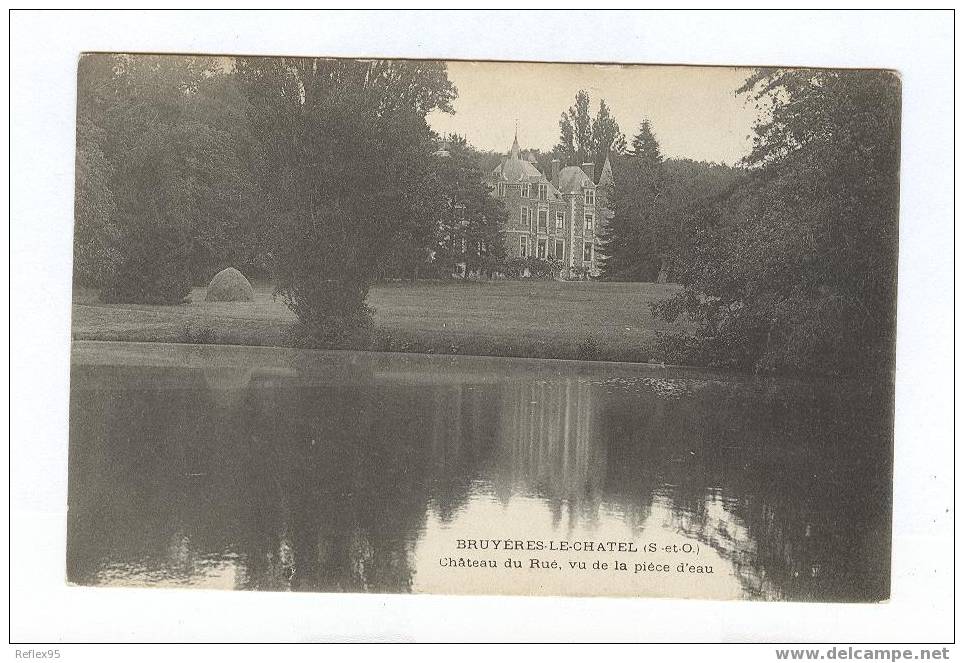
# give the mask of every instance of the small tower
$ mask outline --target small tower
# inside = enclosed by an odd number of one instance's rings
[[[510,150],[510,158],[516,159],[520,159],[520,147],[518,141],[517,134],[517,130]]]
[[[597,237],[605,237],[614,216],[614,212],[609,206],[611,196],[614,191],[615,184],[610,156],[608,152],[600,173],[596,193],[596,198],[598,221]],[[605,254],[601,243],[597,255],[597,262],[605,260]]]
[[[614,184],[613,173],[611,163],[610,156],[607,152],[606,158],[601,169],[599,180],[597,184],[600,187],[612,187]]]

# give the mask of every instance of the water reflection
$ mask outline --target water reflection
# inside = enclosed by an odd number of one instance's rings
[[[77,584],[194,586],[270,590],[406,592],[413,591],[596,593],[809,600],[879,600],[889,595],[891,393],[869,385],[758,380],[622,366],[475,358],[443,358],[244,349],[185,348],[77,343],[72,374],[67,578]],[[457,551],[456,540],[488,537],[527,540],[607,540],[664,545],[687,542],[700,546],[699,563],[714,569],[711,577],[601,572],[576,584],[573,573],[444,568],[439,560],[462,555],[503,561],[512,555]],[[618,555],[566,554],[547,559],[612,562]],[[657,554],[645,559],[680,562],[681,556]]]

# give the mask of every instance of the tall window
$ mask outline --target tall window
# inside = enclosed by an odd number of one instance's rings
[[[524,236],[520,236],[520,244],[519,249],[520,257],[526,258],[528,253],[528,237]]]
[[[586,262],[591,262],[592,258],[593,244],[590,242],[586,242],[584,245],[584,256],[583,260]]]
[[[520,194],[522,198],[530,198],[530,186],[527,182],[521,185]]]
[[[520,211],[520,222],[523,227],[527,228],[531,227],[531,222],[532,210],[527,207],[522,207]]]
[[[594,214],[585,214],[585,231],[592,231],[593,227],[594,219]]]
[[[546,259],[547,244],[547,240],[543,238],[538,240],[537,247],[537,257],[541,259]]]
[[[555,251],[554,255],[556,260],[565,260],[564,251],[564,244],[563,240],[555,240]]]
[[[586,189],[584,193],[584,201],[585,205],[595,205],[595,194],[594,190],[590,189]]]
[[[538,196],[540,201],[548,201],[548,189],[546,184],[538,184]]]
[[[547,228],[548,210],[540,209],[538,212],[538,232],[547,232]]]
[[[561,212],[556,212],[555,219],[555,227],[558,232],[564,229],[564,213],[560,211]]]
[[[505,184],[500,182],[497,186],[497,190],[499,198],[505,198],[506,194],[506,186]]]

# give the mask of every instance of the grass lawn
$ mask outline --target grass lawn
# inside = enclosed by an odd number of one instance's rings
[[[376,308],[374,349],[417,352],[644,361],[650,360],[655,331],[672,329],[664,323],[656,324],[649,310],[649,303],[672,295],[679,286],[641,283],[527,281],[380,283],[370,291],[368,303]],[[254,303],[205,303],[205,287],[193,290],[190,304],[163,306],[100,303],[93,292],[75,291],[72,326],[74,339],[291,346],[288,330],[297,319],[282,302],[272,297],[270,285],[257,284]]]

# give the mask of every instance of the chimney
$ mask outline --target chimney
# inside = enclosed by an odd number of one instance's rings
[[[588,175],[591,181],[595,184],[594,171],[594,162],[587,162],[582,164],[582,168],[584,172]]]
[[[551,173],[552,177],[551,180],[554,186],[558,188],[559,184],[560,162],[559,158],[554,158],[551,163]]]

